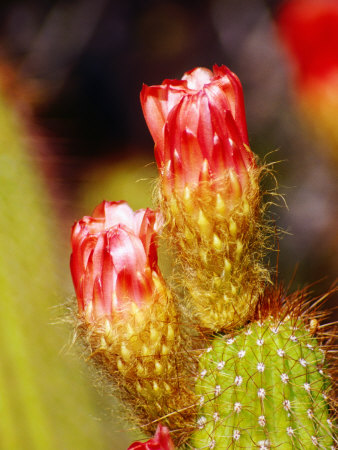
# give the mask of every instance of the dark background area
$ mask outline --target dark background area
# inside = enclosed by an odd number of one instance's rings
[[[246,48],[251,36],[260,39],[257,35],[269,26],[268,12],[263,2],[257,1],[144,1],[100,0],[95,2],[82,0],[73,2],[61,1],[21,1],[3,2],[1,6],[1,43],[2,53],[16,68],[24,80],[34,81],[40,96],[35,107],[35,116],[38,123],[62,143],[61,147],[68,162],[75,158],[77,169],[105,155],[124,157],[124,147],[135,144],[144,146],[152,155],[152,142],[145,126],[138,99],[142,83],[153,84],[161,82],[165,78],[176,78],[192,67],[226,63],[241,76],[246,91],[255,81],[251,74],[253,61],[244,61]],[[264,49],[260,49],[260,54],[252,56],[261,67]],[[69,177],[65,165],[61,169],[65,177]]]

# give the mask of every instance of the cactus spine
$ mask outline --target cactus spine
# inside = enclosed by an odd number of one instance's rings
[[[196,386],[196,392],[200,397],[200,408],[197,419],[198,429],[194,434],[191,441],[192,446],[197,449],[206,448],[224,449],[231,448],[271,448],[292,449],[329,448],[333,447],[332,427],[327,400],[330,388],[330,381],[325,369],[324,356],[315,337],[311,336],[301,320],[287,319],[279,322],[272,318],[262,322],[256,321],[244,327],[233,336],[217,336],[200,359],[200,370]]]

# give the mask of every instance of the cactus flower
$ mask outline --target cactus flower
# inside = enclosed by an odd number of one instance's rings
[[[334,0],[289,0],[282,5],[276,18],[279,34],[290,60],[293,71],[295,89],[302,116],[306,118],[312,129],[316,130],[320,136],[326,138],[331,144],[331,149],[321,145],[321,150],[329,150],[338,162],[338,130],[336,120],[338,108],[338,2]]]
[[[149,433],[153,433],[158,413],[170,415],[170,427],[175,430],[175,437],[179,436],[186,420],[191,420],[192,408],[184,414],[174,415],[170,414],[179,404],[181,409],[190,397],[192,391],[181,392],[178,379],[174,375],[180,366],[183,374],[186,370],[187,357],[182,356],[178,362],[172,363],[176,353],[181,353],[183,342],[181,338],[178,313],[171,294],[160,272],[157,262],[156,234],[161,224],[161,218],[157,213],[149,209],[133,212],[126,202],[111,202],[103,201],[94,211],[91,217],[86,216],[74,224],[72,231],[72,240],[71,270],[78,303],[79,317],[79,330],[89,350],[89,357],[98,364],[105,375],[118,385],[119,391],[123,393],[123,401],[131,405],[137,402],[136,413],[140,422]],[[166,428],[159,428],[152,444],[165,442]],[[147,448],[154,449],[162,447],[151,447],[151,440]],[[170,449],[169,440],[166,449]]]
[[[174,445],[170,437],[168,428],[159,424],[156,432],[154,437],[148,441],[144,443],[136,442],[129,447],[128,450],[174,450]]]
[[[152,270],[157,277],[157,256],[155,242],[156,214],[149,209],[133,212],[126,202],[104,202],[95,208],[92,217],[86,216],[74,224],[72,231],[72,242],[73,252],[71,256],[71,271],[78,302],[79,314],[84,313],[89,321],[123,311],[128,303],[134,302],[138,306],[152,297],[153,287]]]
[[[336,0],[288,0],[281,8],[278,14],[277,20],[279,31],[289,53],[294,63],[294,67],[296,71],[297,81],[300,86],[309,83],[315,79],[321,80],[338,70],[338,54],[337,50],[338,40],[338,4]]]
[[[239,78],[226,67],[214,65],[213,72],[205,68],[196,68],[184,74],[182,80],[166,80],[159,86],[142,86],[141,102],[145,118],[155,143],[155,154],[160,174],[159,205],[165,219],[167,235],[182,270],[181,283],[190,295],[190,304],[194,307],[202,326],[211,329],[224,329],[244,323],[252,312],[259,295],[269,277],[262,264],[263,242],[265,238],[261,233],[260,196],[258,179],[260,170],[249,147],[242,88]]]
[[[148,86],[144,85],[141,94],[141,103],[146,121],[155,143],[155,155],[167,192],[176,191],[182,191],[187,185],[190,189],[197,186],[201,180],[223,181],[225,171],[231,171],[239,177],[240,184],[246,183],[246,171],[254,165],[253,155],[249,148],[242,89],[239,78],[226,67],[214,65],[213,72],[205,68],[196,68],[184,74],[182,80],[164,80],[162,84],[157,86]]]

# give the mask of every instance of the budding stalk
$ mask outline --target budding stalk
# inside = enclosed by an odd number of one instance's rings
[[[168,419],[163,420],[170,428],[177,431],[176,438],[185,426],[192,421],[193,413],[193,408],[177,415],[176,410],[192,404],[194,397],[191,392],[187,369],[192,364],[188,357],[183,349],[187,344],[182,338],[179,325],[180,319],[170,296],[164,296],[155,289],[153,302],[138,308],[134,302],[130,311],[115,315],[114,321],[104,319],[90,323],[82,321],[80,325],[81,333],[87,346],[90,357],[119,390],[119,394],[125,403],[131,407],[136,417],[133,417],[145,430],[151,432],[155,430],[158,418],[171,414]]]
[[[261,202],[258,182],[261,170],[257,167],[248,142],[242,92],[238,78],[226,68],[214,66],[214,74],[206,69],[196,69],[185,74],[181,82],[166,80],[161,86],[144,87],[140,96],[146,120],[155,141],[155,151],[160,173],[160,184],[158,194],[158,202],[166,223],[165,237],[177,258],[182,284],[188,293],[189,305],[197,316],[201,327],[213,330],[226,330],[242,324],[249,318],[260,295],[269,279],[269,275],[262,262],[265,237],[262,231]],[[159,118],[153,115],[154,105],[162,112]],[[169,95],[175,91],[175,98]]]
[[[141,210],[134,213],[125,202],[103,202],[94,212],[93,217],[85,217],[74,225],[72,237],[73,253],[71,259],[71,268],[79,306],[79,329],[89,353],[89,357],[118,389],[123,401],[131,407],[138,423],[151,432],[155,432],[158,417],[167,416],[163,421],[176,431],[176,440],[193,416],[193,408],[184,408],[188,404],[192,404],[194,397],[192,393],[189,370],[194,362],[184,350],[189,343],[183,338],[180,327],[180,317],[176,309],[172,296],[163,279],[158,268],[155,237],[158,226],[158,219],[152,210]],[[176,413],[177,408],[183,410],[181,414]]]

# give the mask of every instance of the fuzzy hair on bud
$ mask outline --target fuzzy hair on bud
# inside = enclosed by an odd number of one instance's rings
[[[259,180],[262,170],[257,167],[254,156],[249,146],[246,124],[242,86],[237,76],[224,66],[214,66],[213,70],[198,68],[186,73],[181,80],[166,80],[159,86],[144,86],[141,95],[141,101],[145,118],[155,142],[155,152],[160,174],[160,182],[157,198],[166,226],[163,233],[178,262],[181,284],[188,294],[187,301],[200,323],[201,327],[215,331],[229,329],[242,324],[249,318],[265,286],[269,281],[269,274],[262,261],[265,252],[266,228],[263,224]]]
[[[163,279],[157,264],[156,232],[158,224],[155,213],[150,210],[141,210],[134,213],[125,202],[104,202],[94,210],[93,217],[85,217],[74,225],[72,233],[73,252],[71,258],[71,267],[79,308],[79,322],[78,329],[87,350],[88,356],[105,376],[116,386],[124,403],[130,406],[135,419],[149,432],[155,432],[158,416],[168,416],[162,421],[176,431],[176,440],[187,422],[192,422],[193,408],[185,409],[186,405],[192,403],[194,396],[190,388],[189,371],[193,363],[192,359],[184,349],[188,344],[181,334],[179,313],[176,309],[172,296]],[[181,406],[182,411],[179,415],[175,412]]]

